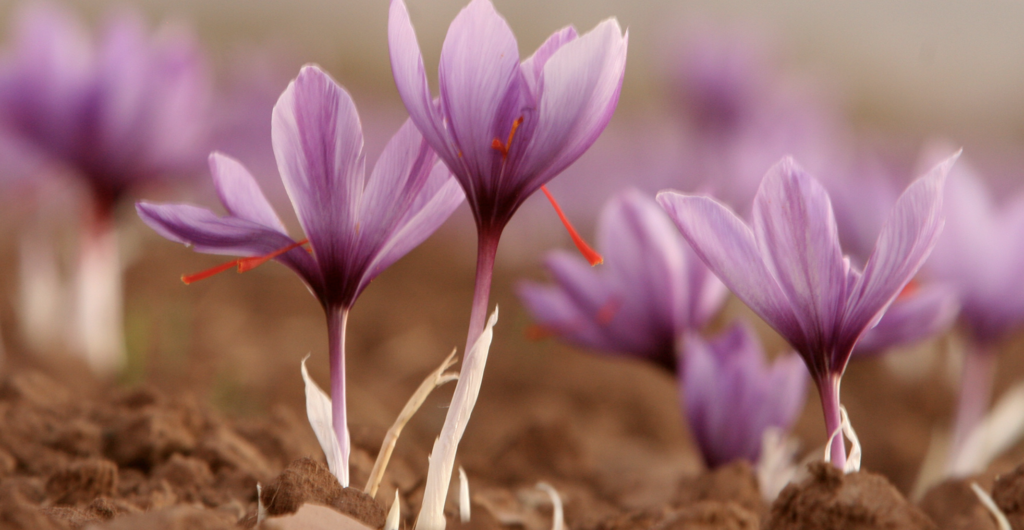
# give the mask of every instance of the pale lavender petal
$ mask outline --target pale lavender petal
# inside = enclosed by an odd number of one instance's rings
[[[209,165],[217,193],[222,203],[231,215],[277,231],[283,234],[287,233],[277,214],[267,200],[253,177],[242,164],[233,158],[220,153],[212,153],[209,157]]]
[[[412,120],[407,120],[384,148],[367,182],[359,212],[361,241],[379,242],[386,238],[402,215],[407,215],[411,205],[421,194],[434,168],[437,157],[425,141]]]
[[[420,244],[436,231],[465,199],[465,194],[458,182],[451,175],[444,163],[437,163],[431,173],[430,182],[418,195],[404,217],[396,225],[393,232],[389,235],[386,244],[382,247],[364,275],[359,290],[364,289],[367,283],[392,264]]]
[[[680,314],[687,308],[683,304],[689,302],[685,272],[688,264],[682,250],[687,245],[680,237],[676,228],[657,204],[637,190],[630,189],[615,197],[602,212],[598,226],[598,247],[602,250],[605,261],[603,272],[610,284],[623,294],[617,312],[635,322],[623,323],[629,329],[661,330],[657,335],[668,334],[670,338],[690,324],[689,315]]]
[[[440,112],[431,95],[419,46],[404,0],[391,0],[388,23],[388,34],[389,50],[393,76],[399,93],[412,119],[434,149],[453,164],[458,158],[450,145]]]
[[[141,219],[163,237],[189,246],[202,253],[244,256],[262,256],[293,244],[293,240],[285,234],[250,221],[234,217],[220,217],[206,209],[185,204],[154,204],[143,201],[136,204],[136,209]],[[321,291],[322,282],[315,261],[304,249],[296,248],[274,259],[293,269],[314,291]]]
[[[531,96],[534,101],[538,100],[543,91],[543,68],[552,55],[565,44],[577,38],[577,33],[574,27],[568,26],[554,33],[537,49],[533,55],[522,62],[521,68]]]
[[[279,171],[300,222],[323,270],[336,274],[344,274],[355,250],[358,207],[363,192],[364,175],[363,137],[357,111],[348,93],[317,67],[307,65],[279,98],[272,115],[272,138]]]
[[[752,213],[754,234],[766,266],[787,296],[797,317],[803,322],[807,336],[821,337],[825,344],[830,344],[846,300],[846,266],[839,244],[837,229],[828,194],[820,184],[804,172],[792,159],[787,157],[771,168],[766,175],[755,198]]]
[[[950,329],[959,312],[960,303],[955,291],[947,285],[927,285],[912,294],[898,297],[887,310],[876,326],[866,332],[857,344],[854,354],[860,356],[881,353],[892,347],[911,344],[944,332]]]
[[[933,168],[927,175],[913,183],[901,196],[886,222],[860,279],[849,300],[841,331],[851,348],[863,332],[876,324],[887,308],[917,272],[935,244],[944,224],[942,212],[943,187],[946,176],[959,155],[958,153]],[[837,359],[840,367],[845,363],[845,359]]]
[[[787,429],[792,425],[802,408],[806,393],[807,371],[799,356],[790,354],[779,358],[771,367],[766,366],[764,353],[752,328],[742,319],[717,338],[706,341],[693,332],[685,334],[682,341],[682,360],[681,381],[688,421],[707,464],[712,468],[740,458],[753,462],[758,458],[763,432],[769,426]]]
[[[501,164],[501,155],[491,146],[494,138],[505,141],[514,120],[518,118],[519,88],[521,77],[517,42],[507,23],[495,10],[489,0],[472,0],[456,17],[450,26],[442,48],[439,66],[439,80],[440,98],[450,137],[459,150],[458,154],[472,175],[491,175],[495,164]]]
[[[545,286],[531,282],[522,282],[517,287],[516,292],[536,323],[545,331],[552,333],[571,343],[606,352],[622,352],[621,343],[610,340],[606,333],[595,321],[592,314],[586,313],[560,286]]]
[[[731,291],[788,340],[797,349],[808,342],[788,300],[776,280],[770,273],[755,242],[753,232],[728,208],[711,198],[685,195],[664,190],[657,195],[657,200],[673,220],[694,251]]]
[[[611,117],[617,104],[625,69],[628,35],[623,35],[617,21],[610,19],[601,23],[590,32],[561,46],[545,63],[541,82],[543,86],[536,126],[523,159],[522,174],[533,177],[524,191],[528,194],[564,170],[590,147],[604,129]]]

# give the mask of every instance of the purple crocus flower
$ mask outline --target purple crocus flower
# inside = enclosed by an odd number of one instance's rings
[[[742,300],[788,341],[801,354],[820,392],[828,435],[833,436],[841,426],[839,391],[840,379],[855,345],[866,330],[874,326],[924,262],[935,243],[943,225],[941,210],[944,179],[957,156],[953,156],[913,183],[898,200],[881,231],[872,254],[861,271],[842,255],[829,196],[823,187],[787,157],[768,170],[755,197],[750,226],[713,198],[663,191],[657,197],[702,260]],[[843,443],[832,444],[832,461],[841,469],[846,461]]]
[[[98,372],[110,372],[123,362],[121,268],[113,213],[124,196],[159,179],[174,177],[201,167],[206,134],[210,85],[203,58],[193,38],[179,30],[149,34],[139,16],[127,13],[111,19],[95,46],[85,29],[67,13],[54,6],[33,4],[16,13],[11,49],[0,58],[0,143],[0,167],[9,168],[21,162],[28,177],[43,171],[80,179],[92,202],[85,210],[72,304],[72,343]]]
[[[784,431],[790,428],[804,406],[807,377],[807,373],[798,355],[786,355],[775,360],[770,367],[766,365],[764,353],[756,335],[748,323],[741,320],[720,336],[705,342],[697,333],[689,332],[683,335],[680,356],[681,370],[679,374],[684,405],[689,425],[707,465],[713,468],[741,458],[756,463],[760,454],[763,432],[770,427],[777,427]]]
[[[663,211],[653,200],[635,189],[628,189],[618,194],[606,204],[598,221],[597,236],[599,246],[606,258],[606,264],[599,269],[592,268],[579,256],[556,250],[547,255],[546,264],[557,285],[546,286],[530,282],[523,283],[518,290],[520,297],[542,329],[578,345],[646,359],[671,370],[676,366],[676,343],[681,333],[688,330],[700,330],[721,307],[727,292],[722,284],[693,253]]]
[[[207,209],[184,204],[162,205],[140,202],[136,207],[143,220],[164,237],[189,245],[199,252],[248,256],[227,265],[246,269],[272,258],[295,270],[324,307],[328,324],[332,389],[333,425],[342,449],[342,467],[339,478],[347,485],[348,438],[344,388],[344,347],[346,324],[351,306],[373,278],[432,234],[464,199],[463,192],[409,120],[386,146],[368,180],[364,175],[363,133],[351,96],[316,66],[305,66],[280,97],[271,116],[273,145],[279,171],[311,248],[311,253],[300,248],[307,240],[293,241],[248,171],[237,161],[215,152],[209,159],[216,190],[229,215],[221,217]]]
[[[608,123],[617,104],[624,72],[628,39],[614,18],[606,20],[581,37],[571,25],[554,33],[534,54],[521,63],[517,41],[506,21],[496,11],[489,0],[473,0],[453,19],[442,47],[438,73],[439,98],[432,97],[416,35],[403,0],[391,0],[388,34],[393,75],[399,92],[412,120],[462,185],[478,228],[478,252],[476,282],[462,370],[442,432],[458,434],[443,444],[457,448],[463,427],[476,396],[470,394],[483,369],[483,359],[473,359],[473,346],[483,332],[498,241],[507,222],[527,198],[571,164],[590,147]],[[443,506],[453,461],[429,468],[425,498],[438,499],[428,522],[422,510],[417,524],[443,524],[437,507]],[[585,254],[590,250],[570,228],[571,235]],[[592,262],[600,262],[599,255],[588,255]],[[569,225],[556,204],[558,215]]]
[[[960,319],[969,340],[970,348],[965,357],[953,442],[955,454],[967,436],[978,424],[988,407],[991,395],[996,359],[996,344],[1024,323],[1024,283],[1019,279],[1024,266],[1024,195],[1017,195],[999,205],[992,196],[985,184],[968,162],[960,162],[951,174],[946,192],[947,227],[926,267],[927,276],[951,285],[962,300]]]

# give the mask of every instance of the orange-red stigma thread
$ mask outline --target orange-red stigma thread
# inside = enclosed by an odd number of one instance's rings
[[[603,257],[589,246],[578,233],[565,215],[555,199],[546,187],[546,185],[542,185],[541,189],[551,203],[574,243],[580,252],[586,259],[593,266],[603,263]]]
[[[254,269],[260,265],[285,253],[308,243],[308,239],[307,238],[262,256],[251,257],[235,259],[206,270],[190,275],[182,275],[180,280],[187,285],[210,277],[235,267],[241,273]]]
[[[517,130],[522,123],[524,118],[521,116],[513,122],[506,144],[502,143],[499,138],[494,138],[492,141],[492,148],[500,152],[503,158],[507,157],[515,134]]]
[[[911,279],[897,296],[897,299],[901,300],[910,297],[916,293],[920,289],[920,285],[916,279]]]

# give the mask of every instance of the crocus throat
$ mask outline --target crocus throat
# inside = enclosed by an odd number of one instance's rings
[[[547,186],[542,184],[541,189],[551,203],[574,243],[580,252],[586,259],[593,266],[603,263],[603,257],[589,246],[578,233],[574,228],[566,216],[553,196],[546,187]]]
[[[522,123],[524,118],[520,115],[513,123],[506,143],[502,144],[501,140],[497,137],[492,140],[492,148],[500,152],[503,158],[507,158],[513,139],[518,128]]]
[[[304,239],[290,245],[261,256],[248,257],[235,259],[206,270],[194,274],[181,276],[181,280],[187,285],[210,277],[235,267],[241,273],[251,270],[266,262],[294,249],[302,246],[308,243],[308,239]],[[312,253],[312,248],[307,250]]]

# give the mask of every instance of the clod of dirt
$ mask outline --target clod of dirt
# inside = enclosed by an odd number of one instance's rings
[[[922,510],[938,524],[941,530],[997,530],[997,526],[988,510],[981,503],[970,486],[972,479],[949,479],[931,488],[921,500],[919,504]]]
[[[89,530],[136,530],[140,529],[153,530],[232,530],[237,528],[234,515],[224,511],[204,509],[192,507],[180,506],[167,509],[147,512],[118,518],[106,524],[90,528]]]
[[[40,511],[11,488],[4,488],[4,494],[0,496],[0,528],[7,530],[63,530],[64,526],[59,523],[49,515]]]
[[[262,490],[261,498],[268,517],[295,513],[304,503],[323,504],[365,523],[372,528],[383,528],[386,518],[386,512],[384,507],[376,502],[373,498],[354,488],[343,488],[337,480],[323,464],[306,456],[294,462]]]
[[[75,529],[82,528],[90,524],[101,523],[112,519],[117,516],[128,515],[139,512],[139,509],[123,501],[113,500],[106,498],[98,498],[85,507],[59,506],[43,509],[42,512],[69,527]]]
[[[0,399],[22,402],[38,409],[51,410],[60,408],[68,404],[71,399],[71,395],[67,389],[52,379],[40,372],[33,370],[26,370],[13,374],[0,385]]]
[[[186,426],[183,414],[180,410],[154,408],[135,412],[118,425],[110,438],[111,444],[106,453],[119,465],[126,466],[141,464],[150,468],[175,452],[192,452],[196,446],[196,439]]]
[[[66,469],[54,473],[48,480],[45,487],[47,495],[57,505],[75,505],[83,503],[88,503],[100,497],[114,495],[117,488],[118,470],[116,464],[107,460],[96,458],[71,463]]]
[[[901,530],[922,529],[937,529],[936,525],[919,509],[906,501],[889,481],[879,475],[867,472],[858,472],[845,475],[828,463],[819,462],[809,466],[810,477],[798,485],[792,484],[786,486],[772,506],[765,528],[769,530],[795,530],[811,528],[822,528],[852,530],[885,529]]]
[[[712,501],[733,502],[748,511],[758,516],[762,515],[766,510],[753,469],[747,461],[738,460],[702,474],[696,477],[689,477],[681,481],[674,505],[682,507],[701,501]]]
[[[1024,463],[1010,472],[998,477],[992,489],[992,498],[1007,517],[1014,529],[1024,528]]]
[[[214,476],[207,462],[203,460],[174,453],[169,460],[156,468],[152,473],[152,478],[158,480],[164,480],[174,491],[177,497],[187,502],[201,502],[206,489],[214,485]]]
[[[667,517],[660,523],[651,527],[651,530],[758,530],[760,526],[760,520],[757,514],[734,502],[723,502],[706,500],[692,504]]]
[[[672,514],[665,509],[645,509],[628,513],[624,515],[618,515],[599,522],[589,530],[646,530],[652,528]]]

